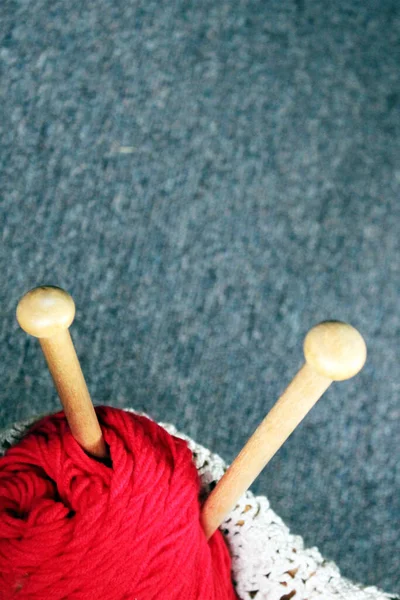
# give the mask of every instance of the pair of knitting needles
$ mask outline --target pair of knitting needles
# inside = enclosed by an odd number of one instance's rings
[[[223,476],[204,504],[201,517],[204,532],[209,539],[262,470],[333,381],[349,379],[360,371],[366,361],[366,345],[359,332],[347,323],[332,321],[321,323],[310,330],[305,339],[304,345],[305,363]],[[45,356],[73,436],[86,452],[97,458],[107,458],[107,449],[74,347],[69,331],[75,315],[74,301],[68,293],[59,288],[47,286],[33,289],[20,300],[17,309],[17,318],[20,325],[27,333],[38,338]]]

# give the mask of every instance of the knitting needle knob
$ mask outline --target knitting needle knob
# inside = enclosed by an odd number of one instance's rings
[[[327,321],[319,324],[312,328],[305,337],[304,344],[304,354],[306,363],[310,366],[318,373],[333,381],[340,381],[352,378],[361,370],[365,363],[367,354],[367,350],[365,342],[360,333],[353,327],[349,324],[337,321]]]
[[[21,328],[29,334],[38,338],[45,356],[73,436],[88,453],[99,458],[104,458],[107,454],[105,442],[70,335],[69,328],[75,317],[75,305],[71,296],[59,287],[45,286],[33,289],[23,296],[18,305],[16,315]]]
[[[208,538],[212,535],[262,470],[334,380],[341,381],[352,377],[360,371],[366,361],[366,345],[361,335],[354,327],[338,321],[322,322],[309,331],[304,342],[305,363],[246,444],[205,502],[201,518],[204,531]]]

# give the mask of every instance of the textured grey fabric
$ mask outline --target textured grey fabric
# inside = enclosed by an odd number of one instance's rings
[[[230,461],[301,364],[303,336],[314,323],[327,318],[345,319],[361,329],[370,350],[364,371],[352,381],[335,384],[275,457],[253,488],[269,496],[274,509],[310,544],[314,543],[351,578],[399,592],[399,398],[398,351],[400,335],[399,299],[400,139],[399,5],[396,0],[278,1],[111,1],[3,0],[1,7],[1,253],[1,375],[0,426],[59,406],[37,342],[19,330],[13,314],[19,297],[30,288],[43,283],[58,284],[71,292],[79,309],[72,332],[94,402],[143,409],[157,419],[171,422]]]

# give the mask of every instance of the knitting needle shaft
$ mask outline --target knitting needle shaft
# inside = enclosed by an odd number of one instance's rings
[[[364,365],[366,358],[366,348],[365,343],[359,332],[349,325],[338,322],[325,322],[313,328],[306,337],[304,347],[306,362],[246,444],[205,502],[201,516],[203,528],[207,537],[211,537],[215,531],[262,470],[334,380],[343,380],[354,376]]]
[[[90,454],[99,458],[104,458],[107,454],[105,442],[86,384],[69,331],[69,327],[75,317],[75,305],[70,295],[58,288],[47,286],[36,288],[27,293],[20,301],[17,308],[17,319],[21,327],[28,333],[39,338],[40,343],[62,404],[72,434],[79,444]]]

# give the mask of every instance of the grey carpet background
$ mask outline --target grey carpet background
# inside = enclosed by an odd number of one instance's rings
[[[0,426],[59,406],[36,341],[19,330],[13,314],[19,297],[30,288],[45,283],[63,286],[74,296],[78,311],[72,332],[94,402],[144,410],[157,419],[171,422],[230,462],[302,363],[302,341],[308,329],[320,320],[334,318],[352,322],[366,337],[370,355],[364,371],[353,380],[334,385],[275,457],[253,488],[268,495],[274,509],[310,545],[317,545],[325,556],[336,561],[346,577],[400,592],[399,573],[399,358],[400,90],[400,12],[397,0],[277,1],[108,1],[4,0],[1,5],[1,274],[1,355]]]

